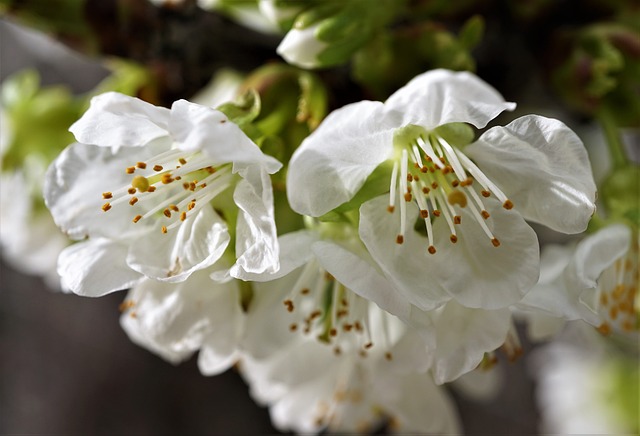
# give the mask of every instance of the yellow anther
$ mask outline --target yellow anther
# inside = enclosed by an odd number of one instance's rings
[[[412,200],[412,194],[410,192],[406,192],[404,195],[404,198],[406,202],[411,202]]]
[[[154,171],[159,172],[163,170],[163,167],[160,165],[155,165],[153,168]]]
[[[503,207],[508,210],[512,209],[514,207],[513,203],[509,200],[508,199],[503,203]]]
[[[175,204],[171,204],[170,206],[169,204],[169,209],[174,210],[172,211],[178,212],[179,210],[179,209]]]
[[[139,192],[146,192],[149,190],[150,184],[147,178],[143,176],[138,175],[133,178],[132,183],[132,187],[136,188]]]
[[[136,192],[136,188],[130,187],[132,188],[130,188],[126,191],[131,195],[135,194]]]
[[[111,209],[111,204],[109,202],[105,203],[102,207],[102,210],[105,212]]]
[[[103,194],[102,192],[103,199],[111,199],[113,195],[112,194],[111,192],[104,192]]]
[[[403,235],[397,235],[396,239],[396,243],[399,244],[403,244],[404,240],[404,239]]]
[[[183,221],[187,220],[186,219],[186,212],[183,211],[180,216],[180,220]]]
[[[602,323],[596,330],[603,335],[607,336],[608,335],[611,333],[611,329],[610,325],[606,323]]]
[[[429,214],[428,210],[420,210],[420,214],[421,218],[425,218],[424,219],[428,218]]]
[[[482,190],[481,193],[482,196],[486,198],[490,196],[490,191],[486,190]]]
[[[294,310],[294,305],[292,301],[288,299],[283,302],[288,312],[293,312]]]
[[[458,240],[457,236],[452,234],[451,236],[450,234],[450,240],[452,243],[456,243]]]
[[[481,213],[482,216],[485,220],[489,218],[490,216],[490,215],[486,210],[482,210]]]
[[[149,186],[148,191],[148,192],[153,193],[151,192],[155,192],[156,188],[155,186]]]
[[[170,218],[171,216],[171,211],[168,209],[164,209],[163,213],[166,217]]]
[[[184,158],[180,158],[178,159],[181,165],[185,165],[187,162]]]
[[[167,230],[166,226],[162,226],[161,228],[161,232],[164,234],[168,233],[167,232]]]
[[[126,172],[127,174],[131,174],[134,173],[135,169],[135,167],[131,166],[133,167],[128,167],[126,168]]]
[[[491,239],[491,243],[492,243],[494,247],[499,247],[501,245],[499,240],[495,237]]]
[[[461,216],[455,216],[453,217],[454,223],[455,224],[461,224]]]
[[[136,164],[137,168],[144,169],[146,169],[147,165],[146,163],[142,162],[137,162]]]
[[[134,205],[138,202],[138,198],[136,197],[132,197],[129,202],[129,203],[132,207]]]
[[[440,217],[441,215],[441,211],[436,209],[437,210],[433,210],[433,215],[437,217]]]
[[[387,210],[389,213],[393,213],[395,209],[395,206],[391,205],[389,205],[388,207],[387,205]]]
[[[436,253],[436,248],[432,245],[431,244],[428,248],[428,252],[433,255],[434,254]]]
[[[457,189],[453,189],[448,195],[447,199],[449,204],[452,205],[456,205],[456,204],[463,208],[466,207],[467,203],[467,198],[465,193]]]
[[[133,219],[133,223],[136,223],[142,219],[142,215],[136,215]]]
[[[454,187],[458,187],[460,183],[458,180],[453,180],[451,184]]]
[[[170,173],[164,173],[161,178],[161,182],[164,184],[169,184],[173,182],[174,180]]]

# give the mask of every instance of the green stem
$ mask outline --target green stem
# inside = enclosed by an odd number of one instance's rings
[[[602,110],[598,115],[598,120],[600,123],[604,133],[612,160],[614,168],[620,168],[626,166],[628,162],[622,141],[619,132],[619,130],[614,120],[606,110]]]

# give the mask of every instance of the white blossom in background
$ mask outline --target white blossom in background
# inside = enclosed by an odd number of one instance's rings
[[[318,39],[316,33],[320,24],[315,24],[303,29],[293,28],[289,30],[277,48],[277,53],[290,64],[309,69],[321,67],[321,64],[317,57],[328,48],[329,44]]]
[[[470,145],[449,143],[445,129],[452,123],[468,123],[480,129],[502,111],[514,109],[515,105],[504,101],[495,90],[472,74],[435,70],[417,77],[390,97],[386,103],[365,101],[349,105],[333,112],[302,144],[291,159],[287,179],[289,201],[296,212],[312,216],[321,216],[350,201],[362,190],[367,191],[366,179],[382,164],[387,166],[387,189],[360,206],[360,237],[384,274],[397,290],[397,295],[422,310],[432,310],[453,299],[464,307],[497,310],[518,302],[538,280],[539,268],[538,239],[524,219],[542,223],[557,231],[575,233],[583,231],[595,209],[595,187],[585,149],[577,136],[561,122],[537,116],[525,116],[504,127],[493,127]],[[418,222],[425,230],[413,230]]]
[[[567,320],[583,320],[597,328],[604,334],[616,333],[638,339],[638,326],[637,319],[640,310],[640,302],[638,294],[639,275],[638,254],[640,243],[637,232],[622,224],[611,224],[588,236],[574,246],[548,246],[544,253],[541,281],[523,300],[523,304],[535,311],[552,319]],[[536,335],[545,337],[557,333],[559,324],[549,319],[545,324],[534,318],[533,327],[539,330],[546,326],[549,331],[545,336],[544,330]]]
[[[42,185],[47,164],[41,157],[34,155],[27,158],[20,170],[4,172],[0,175],[0,242],[4,259],[15,268],[26,273],[43,277],[49,287],[53,289],[60,289],[61,285],[57,270],[57,260],[59,255],[69,244],[68,238],[58,229],[50,215],[42,203]]]
[[[173,283],[185,280],[194,272],[209,267],[221,258],[230,241],[230,225],[234,231],[236,258],[228,273],[237,279],[252,273],[274,272],[278,270],[278,250],[273,212],[270,176],[282,166],[279,162],[263,153],[244,133],[221,112],[182,100],[175,102],[171,110],[151,105],[140,100],[115,93],[107,93],[92,99],[91,108],[70,128],[79,142],[66,148],[48,170],[45,186],[45,200],[57,224],[73,239],[82,240],[64,251],[59,258],[59,272],[65,282],[76,294],[97,296],[133,286],[144,277]]]
[[[585,323],[571,323],[570,328],[562,334],[559,339],[536,351],[531,366],[538,383],[537,400],[541,416],[541,433],[550,434],[637,434],[640,429],[640,422],[638,418],[640,386],[640,371],[638,367],[637,355],[628,355],[621,352],[612,343],[605,343],[601,335],[592,330]]]

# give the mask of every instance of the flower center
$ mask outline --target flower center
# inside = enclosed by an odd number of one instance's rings
[[[112,192],[102,192],[102,198],[109,201],[103,204],[102,209],[104,213],[121,204],[128,203],[130,207],[139,208],[140,212],[133,219],[133,223],[148,220],[164,220],[160,228],[163,234],[177,227],[190,216],[197,212],[232,184],[231,164],[217,164],[199,152],[189,153],[179,150],[170,150],[154,157],[148,162],[138,162],[124,170],[131,175],[131,183]]]
[[[619,259],[603,273],[599,283],[600,293],[600,313],[605,320],[597,329],[604,335],[610,334],[613,330],[628,333],[636,332],[640,330],[638,291],[638,284],[640,280],[640,269],[638,263],[639,245],[637,239],[625,256]]]
[[[493,194],[500,200],[505,209],[513,209],[513,204],[499,188],[465,155],[450,144],[443,138],[435,133],[424,132],[417,135],[412,139],[402,143],[399,156],[394,162],[390,183],[388,212],[394,213],[396,204],[396,197],[400,199],[400,223],[396,243],[403,244],[406,231],[406,204],[412,202],[416,204],[425,223],[429,245],[427,250],[431,254],[436,254],[436,248],[433,243],[433,220],[444,217],[450,229],[450,241],[455,244],[458,240],[456,226],[461,224],[462,219],[458,209],[468,207],[475,221],[477,221],[494,247],[500,246],[500,242],[493,234],[485,222],[491,216],[486,210],[481,197],[489,197]],[[475,180],[482,188],[479,195],[473,186]]]
[[[306,264],[288,296],[282,303],[293,318],[288,330],[308,335],[314,335],[318,341],[333,346],[333,352],[337,356],[350,351],[357,351],[358,356],[365,358],[374,347],[370,317],[372,304],[346,287],[323,269],[313,260]],[[375,336],[380,340],[382,349],[387,350],[384,355],[387,360],[392,360],[392,354],[388,350],[391,345],[388,318],[382,313],[379,333]]]

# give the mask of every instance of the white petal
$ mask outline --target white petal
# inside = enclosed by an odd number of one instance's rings
[[[436,348],[432,370],[435,381],[439,384],[450,381],[476,368],[483,358],[485,353],[495,350],[503,344],[511,324],[511,314],[509,309],[492,310],[470,309],[462,306],[452,301],[444,306],[434,317],[434,323],[436,327]]]
[[[195,271],[205,268],[211,265],[221,257],[229,242],[230,238],[226,225],[209,206],[205,206],[194,215],[190,216],[176,229],[169,230],[168,234],[163,234],[157,229],[142,235],[132,241],[126,260],[128,265],[134,270],[148,277],[167,282],[177,282],[185,280]]]
[[[538,283],[525,296],[520,302],[516,304],[515,308],[531,313],[538,312],[558,318],[573,320],[580,318],[578,302],[574,295],[569,293],[564,282],[564,272],[571,259],[574,249],[568,246],[548,245],[543,248],[541,259],[541,275]]]
[[[501,241],[501,247],[495,247],[466,208],[460,209],[463,223],[457,226],[458,241],[455,245],[449,241],[450,231],[443,217],[436,219],[433,229],[436,254],[427,253],[428,240],[411,230],[406,236],[403,244],[396,244],[396,233],[400,222],[397,210],[391,214],[386,211],[387,200],[383,195],[362,205],[360,212],[360,235],[372,256],[388,278],[409,302],[424,310],[432,310],[453,297],[465,306],[492,309],[505,307],[518,301],[538,280],[538,244],[536,234],[517,213],[506,211],[491,198],[486,201],[491,218],[485,222],[496,237]],[[414,223],[417,216],[417,209],[411,203],[407,209],[407,223]]]
[[[397,210],[393,213],[387,213],[388,197],[382,196],[364,203],[360,209],[360,223],[359,228],[360,236],[375,261],[388,279],[407,301],[423,310],[430,310],[439,306],[451,298],[442,286],[437,278],[438,270],[432,259],[426,257],[427,244],[414,234],[407,235],[403,244],[397,244],[396,239],[399,223],[399,214]],[[407,223],[414,223],[418,214],[416,209],[411,203],[407,209]]]
[[[251,281],[264,281],[275,280],[284,276],[290,273],[295,269],[307,263],[313,256],[311,249],[311,245],[319,239],[318,235],[314,232],[306,230],[302,230],[286,234],[278,238],[278,242],[280,255],[280,269],[275,273],[267,273],[251,275]]]
[[[586,238],[577,245],[576,251],[564,274],[565,284],[572,296],[580,302],[581,313],[584,320],[595,325],[599,325],[600,320],[597,314],[598,306],[598,278],[629,250],[632,235],[628,227],[616,224],[609,226]]]
[[[362,101],[344,107],[331,113],[311,135],[307,137],[293,155],[290,161],[287,176],[287,191],[289,202],[293,210],[303,215],[320,216],[352,198],[362,186],[367,178],[379,164],[390,158],[393,151],[393,129],[400,127],[397,114],[384,115],[383,104],[379,102]]]
[[[58,271],[65,285],[73,292],[81,296],[97,297],[128,288],[137,283],[141,278],[140,274],[128,267],[125,262],[127,246],[104,239],[93,239],[74,244],[62,251],[58,263]]]
[[[487,123],[505,110],[514,110],[515,103],[505,102],[502,96],[492,87],[471,73],[465,72],[454,72],[440,69],[427,72],[416,77],[389,97],[385,104],[385,108],[403,113],[403,125],[412,124],[419,125],[427,129],[433,129],[441,125],[454,122],[463,122],[472,124],[479,128],[485,127]]]
[[[270,177],[266,171],[255,165],[252,171],[247,171],[244,179],[239,182],[234,192],[234,200],[239,209],[236,228],[236,253],[237,261],[230,271],[231,276],[248,281],[255,275],[276,273],[279,268],[279,250],[273,205],[273,195]]]
[[[134,225],[131,220],[139,213],[126,202],[117,205],[107,212],[102,211],[102,206],[107,200],[103,199],[102,193],[130,185],[132,177],[126,173],[125,169],[138,161],[142,161],[161,150],[162,145],[137,148],[125,148],[114,154],[111,149],[76,143],[66,148],[51,165],[46,173],[43,194],[47,205],[57,225],[73,239],[82,239],[88,236],[100,236],[110,238],[125,238],[134,233],[140,232],[144,224],[140,223]]]
[[[471,308],[496,309],[506,307],[521,300],[524,295],[537,283],[539,276],[539,244],[536,234],[517,212],[505,210],[494,198],[483,199],[490,216],[485,222],[492,233],[502,244],[495,248],[467,208],[460,209],[462,219],[462,223],[457,226],[458,242],[453,245],[449,240],[449,228],[441,218],[434,227],[435,243],[438,251],[435,255],[423,254],[423,259],[433,257],[432,272],[443,287],[461,304]]]
[[[494,127],[481,136],[478,141],[465,148],[465,153],[474,159],[484,173],[513,200],[517,209],[526,219],[538,222],[558,231],[566,233],[578,233],[584,231],[595,209],[596,188],[586,150],[577,135],[562,123],[556,120],[533,115],[529,115],[518,119],[504,127]]]
[[[393,423],[392,431],[401,434],[444,434],[449,435],[460,434],[461,430],[459,418],[454,403],[444,387],[436,386],[428,374],[413,374],[397,377],[386,377],[376,387],[378,392],[377,398],[385,412],[390,415]]]
[[[372,265],[356,255],[333,243],[327,242],[317,242],[312,245],[312,250],[323,267],[340,282],[362,297],[374,302],[382,309],[406,321],[410,318],[411,306]]]
[[[169,109],[155,106],[136,98],[113,92],[109,92],[92,98],[90,107],[80,119],[68,129],[75,135],[77,141],[84,143],[107,147],[113,147],[116,152],[120,146],[131,147],[142,146],[158,138],[168,135]]]
[[[207,272],[196,272],[187,281],[176,284],[159,282],[154,280],[145,279],[130,292],[126,301],[131,307],[121,316],[121,325],[133,341],[168,360],[173,363],[177,363],[187,358],[195,351],[202,347],[208,357],[214,354],[218,357],[216,364],[220,370],[224,365],[219,365],[224,361],[228,362],[225,369],[232,363],[239,340],[242,324],[242,310],[239,303],[239,295],[236,283],[232,282],[223,285],[212,282],[208,277]]]
[[[274,173],[280,169],[282,164],[275,159],[262,153],[256,144],[249,139],[236,124],[232,122],[220,111],[183,100],[173,102],[169,126],[172,136],[180,149],[187,150],[201,150],[214,161],[221,163],[234,162],[234,173],[254,164],[259,164],[270,174]]]

